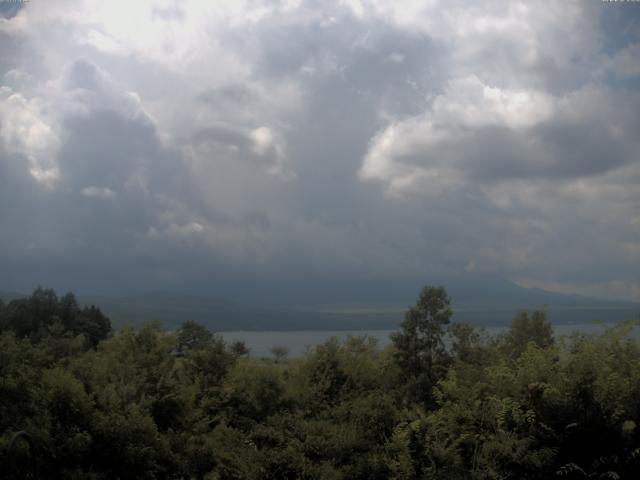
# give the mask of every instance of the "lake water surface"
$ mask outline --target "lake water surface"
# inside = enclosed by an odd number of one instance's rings
[[[355,330],[353,331],[238,331],[220,332],[226,341],[243,340],[250,350],[250,356],[255,357],[271,357],[270,349],[274,346],[283,346],[289,348],[289,357],[297,357],[303,355],[306,350],[324,342],[332,337],[336,337],[341,341],[350,336],[364,336],[376,339],[380,347],[384,347],[390,343],[389,335],[396,330]],[[574,324],[570,325],[554,325],[554,332],[557,337],[569,334],[575,331],[590,333],[601,332],[608,326],[603,324]],[[495,334],[504,331],[507,327],[485,327],[485,331],[490,334]],[[640,329],[636,328],[633,335],[640,336]]]

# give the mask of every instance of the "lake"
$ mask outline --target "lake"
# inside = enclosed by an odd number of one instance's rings
[[[366,336],[376,339],[382,348],[390,343],[389,335],[396,330],[355,330],[353,331],[239,331],[219,332],[227,342],[238,340],[244,341],[249,349],[252,357],[271,357],[270,349],[274,346],[283,346],[289,348],[289,357],[298,357],[304,354],[306,350],[324,342],[333,336],[343,340],[350,336]],[[554,325],[554,330],[556,337],[566,335],[576,331],[588,333],[602,332],[607,325],[596,323],[586,324]],[[508,327],[485,327],[486,333],[495,334],[503,331]],[[633,334],[640,337],[640,331],[637,326]]]

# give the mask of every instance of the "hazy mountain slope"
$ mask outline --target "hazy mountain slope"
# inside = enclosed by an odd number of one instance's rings
[[[371,328],[387,328],[402,316],[399,310],[391,315],[387,312],[377,312],[355,313],[335,311],[318,311],[307,309],[276,307],[263,307],[245,306],[218,300],[199,297],[157,294],[125,298],[92,296],[80,297],[80,301],[85,304],[93,303],[99,305],[115,324],[139,323],[143,321],[160,321],[168,328],[175,328],[186,320],[193,320],[205,324],[216,331],[233,330],[332,330]]]
[[[0,298],[3,302],[7,303],[12,300],[23,297],[26,295],[24,294],[16,292],[15,292],[0,290]]]
[[[370,329],[393,329],[402,321],[404,313],[410,303],[385,307],[373,306],[345,307],[335,306],[322,308],[281,306],[277,307],[249,306],[203,297],[156,294],[123,298],[107,297],[81,297],[82,302],[99,304],[116,324],[140,322],[146,320],[159,320],[169,328],[174,328],[183,321],[189,319],[203,323],[215,330],[337,330]],[[447,287],[453,300],[454,320],[467,322],[476,325],[507,325],[518,310],[544,308],[548,310],[550,318],[554,323],[586,323],[594,321],[614,322],[638,317],[640,307],[638,303],[596,299],[575,295],[565,295],[538,289],[524,288],[505,280],[490,279],[484,282],[459,282]]]
[[[157,293],[123,297],[96,295],[79,295],[80,304],[96,304],[111,318],[114,325],[137,324],[147,321],[160,321],[167,329],[177,328],[184,320],[193,320],[204,324],[217,331],[247,330],[334,330],[395,329],[402,320],[406,309],[416,300],[408,295],[404,304],[397,301],[381,304],[385,299],[378,295],[370,304],[319,306],[253,306],[202,296]],[[565,295],[538,289],[523,288],[510,281],[494,277],[470,276],[444,282],[453,300],[454,321],[468,322],[474,325],[496,326],[508,324],[519,309],[547,308],[551,321],[558,324],[585,323],[596,321],[614,322],[639,317],[640,303],[596,299],[577,295]],[[0,298],[6,302],[25,295],[16,292],[0,291]]]

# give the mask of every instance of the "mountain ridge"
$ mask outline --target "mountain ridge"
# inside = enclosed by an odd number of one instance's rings
[[[397,328],[404,317],[404,313],[412,303],[380,305],[366,304],[312,306],[304,305],[250,305],[219,298],[172,292],[149,292],[124,296],[94,295],[77,295],[79,302],[84,305],[96,304],[110,317],[115,325],[140,324],[146,321],[159,321],[168,329],[178,328],[181,323],[187,320],[197,321],[216,331],[303,330],[383,330]],[[476,326],[499,326],[508,324],[519,310],[547,309],[551,322],[558,324],[587,323],[593,321],[614,322],[638,317],[640,303],[607,299],[598,299],[581,295],[557,293],[538,288],[527,288],[505,279],[484,282],[468,281],[454,283],[447,289],[452,297],[453,321],[466,322]],[[16,292],[0,291],[0,298],[6,302],[26,295]]]

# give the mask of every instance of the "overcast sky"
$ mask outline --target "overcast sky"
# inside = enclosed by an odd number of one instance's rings
[[[264,301],[272,295],[282,304],[290,293],[320,299],[327,290],[344,296],[383,295],[386,286],[411,285],[468,274],[501,276],[527,286],[640,301],[640,3],[611,3],[596,1],[515,2],[465,1],[301,1],[32,0],[22,8],[1,3],[0,38],[0,288],[26,291],[39,284],[83,292],[191,291],[225,297]]]

